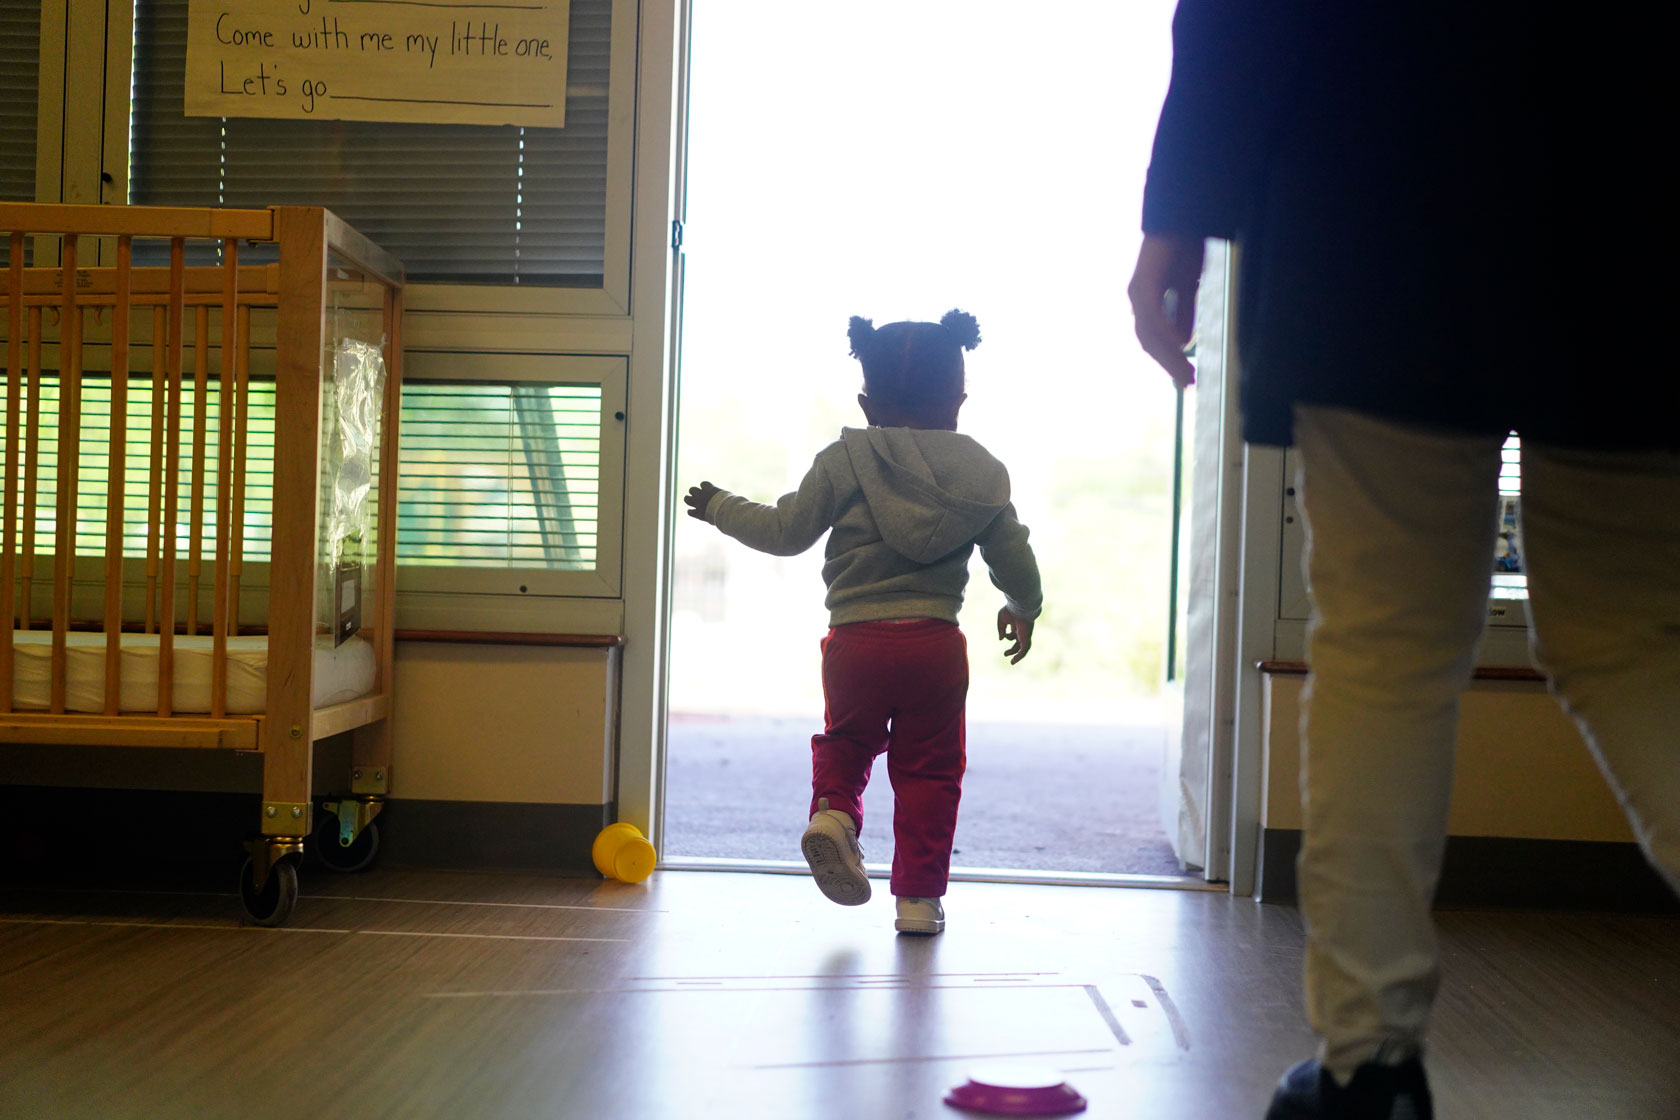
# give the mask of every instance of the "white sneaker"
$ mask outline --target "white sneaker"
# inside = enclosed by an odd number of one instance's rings
[[[946,925],[942,902],[936,898],[912,897],[897,897],[895,928],[898,932],[925,934],[939,934]]]
[[[863,854],[852,817],[843,811],[829,809],[827,798],[818,800],[819,809],[811,818],[801,840],[801,848],[817,885],[824,895],[837,904],[852,906],[864,904],[871,898],[871,888],[864,865]]]

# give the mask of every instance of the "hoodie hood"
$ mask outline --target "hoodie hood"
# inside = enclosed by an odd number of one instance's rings
[[[918,564],[931,564],[973,540],[1010,503],[1010,487],[1007,469],[974,439],[953,431],[901,428],[842,429],[842,439],[858,482],[886,544]]]

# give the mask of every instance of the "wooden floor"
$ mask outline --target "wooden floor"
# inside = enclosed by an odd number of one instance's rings
[[[959,1115],[940,1099],[976,1059],[1008,1055],[1058,1066],[1091,1103],[1090,1117],[1187,1120],[1259,1117],[1276,1074],[1310,1050],[1298,982],[1302,937],[1297,912],[1206,892],[956,884],[949,899],[949,931],[933,940],[893,935],[890,897],[850,910],[829,905],[803,877],[664,871],[642,887],[518,875],[389,871],[308,880],[292,926],[278,931],[239,926],[237,900],[215,894],[8,889],[0,912],[0,1117],[235,1118],[737,1118],[885,1120]],[[1441,916],[1447,970],[1431,1064],[1443,1118],[1567,1120],[1680,1117],[1680,919],[1462,911]]]

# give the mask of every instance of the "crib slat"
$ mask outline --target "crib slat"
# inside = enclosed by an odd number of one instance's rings
[[[194,380],[191,483],[189,493],[188,590],[186,634],[195,635],[199,632],[198,623],[204,508],[205,462],[207,439],[207,412],[209,308],[200,305],[195,310]]]
[[[230,521],[232,533],[229,558],[229,633],[238,634],[240,607],[240,589],[243,561],[246,470],[249,436],[248,386],[250,355],[250,307],[241,305],[236,318],[238,343],[235,370],[234,417],[234,443],[232,449],[232,471]]]
[[[229,559],[232,534],[232,492],[230,484],[234,414],[237,406],[230,392],[238,376],[234,373],[243,339],[237,302],[238,288],[238,241],[229,239],[223,242],[225,286],[221,323],[222,358],[218,376],[218,409],[219,431],[216,483],[214,598],[212,610],[213,651],[211,693],[212,715],[218,717],[225,715],[227,683],[226,654],[229,611]]]
[[[22,292],[24,249],[24,232],[15,230],[11,235],[9,260],[7,376],[3,546],[5,552],[0,557],[0,588],[4,588],[10,615],[15,597],[15,571],[17,524],[17,483],[20,404],[23,385],[22,350],[23,313]],[[11,712],[13,697],[13,628],[9,617],[4,642],[0,644],[0,711]]]
[[[159,617],[158,716],[172,715],[175,622],[176,612],[176,568],[181,408],[184,296],[184,238],[171,239],[167,372],[168,403],[165,413],[165,445],[163,451],[164,488],[163,517],[160,526],[162,539],[161,602]]]
[[[42,380],[41,361],[42,309],[32,307],[29,316],[28,378],[29,387],[26,410],[23,494],[23,543],[20,567],[19,628],[29,630],[32,624],[32,613],[38,481],[39,413]]]
[[[123,524],[125,507],[130,314],[129,297],[132,238],[124,234],[117,242],[117,281],[113,307],[110,423],[105,580],[105,714],[115,716],[120,711],[123,568]]]
[[[168,327],[166,307],[158,306],[153,311],[152,387],[147,531],[145,633],[153,633],[156,629],[159,559],[161,544],[161,519],[163,476],[163,446],[166,397]]]
[[[81,311],[76,302],[77,234],[64,236],[61,263],[63,283],[63,307],[60,320],[60,387],[58,422],[57,509],[55,542],[49,711],[62,714],[66,709],[67,671],[66,641],[70,614],[71,580],[75,559],[80,418],[81,370]]]

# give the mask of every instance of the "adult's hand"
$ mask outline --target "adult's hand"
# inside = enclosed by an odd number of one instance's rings
[[[1132,307],[1136,334],[1143,348],[1170,376],[1179,389],[1194,384],[1195,369],[1184,352],[1192,337],[1197,290],[1203,263],[1203,240],[1176,236],[1146,235],[1127,291]]]

